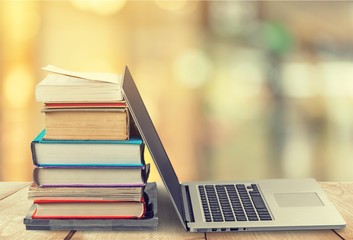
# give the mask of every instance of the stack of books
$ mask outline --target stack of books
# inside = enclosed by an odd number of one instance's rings
[[[33,205],[24,220],[27,229],[44,230],[138,230],[155,229],[158,223],[157,212],[157,192],[155,183],[147,183],[149,172],[149,164],[144,163],[144,144],[134,124],[130,119],[129,112],[121,93],[121,85],[122,77],[114,74],[99,74],[70,72],[53,66],[43,68],[51,73],[36,86],[36,101],[44,103],[43,112],[45,116],[45,128],[31,143],[32,158],[35,167],[33,174],[33,182],[28,193],[28,198],[33,200]]]

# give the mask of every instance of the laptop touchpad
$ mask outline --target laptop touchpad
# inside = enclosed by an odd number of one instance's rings
[[[274,196],[280,208],[281,207],[307,207],[320,206],[324,206],[323,202],[320,199],[318,195],[314,192],[310,192],[308,193],[280,193],[274,194]]]

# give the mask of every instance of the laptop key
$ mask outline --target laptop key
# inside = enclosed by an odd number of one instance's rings
[[[273,219],[269,216],[267,217],[261,217],[260,215],[260,220],[263,221],[269,221]]]
[[[266,207],[263,201],[261,196],[253,196],[255,195],[251,196],[252,200],[254,204],[257,209],[266,209]]]
[[[223,219],[221,218],[216,218],[218,219],[213,219],[214,222],[223,222]]]
[[[236,216],[236,220],[239,221],[247,221],[247,218],[244,216]]]
[[[232,217],[225,217],[225,221],[235,221],[235,219],[232,215]]]

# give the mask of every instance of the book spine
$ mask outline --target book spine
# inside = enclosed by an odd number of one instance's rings
[[[33,140],[30,145],[32,158],[33,164],[36,166],[38,166],[38,161],[36,151],[36,144],[38,144],[42,139],[46,132],[45,129],[41,131]]]
[[[36,167],[33,171],[33,180],[36,185],[41,186],[41,184],[39,182],[38,176],[39,170],[40,169]]]
[[[142,169],[141,174],[142,180],[145,184],[146,183],[149,177],[150,169],[150,164],[146,164]]]
[[[38,164],[36,152],[35,145],[39,142],[32,141],[30,146],[31,150],[32,160],[34,165],[37,166],[38,166]]]
[[[140,216],[137,218],[139,219],[143,218],[143,216],[144,218],[147,210],[147,204],[145,200],[144,196],[141,197],[142,208],[142,212]]]

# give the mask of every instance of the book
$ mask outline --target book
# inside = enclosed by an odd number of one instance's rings
[[[45,113],[46,139],[58,139],[81,140],[124,140],[129,138],[129,116],[127,108],[45,108],[41,111]]]
[[[122,108],[127,106],[125,102],[123,101],[119,102],[110,102],[102,103],[94,102],[76,103],[70,102],[64,103],[60,102],[54,103],[44,103],[44,108],[96,108],[94,107],[101,108],[108,108],[113,107],[118,108]]]
[[[77,201],[61,200],[52,201],[44,200],[40,200],[33,203],[36,205],[36,212],[35,210],[31,218],[72,218],[76,219],[85,218],[95,218],[99,219],[106,218],[112,219],[113,218],[140,218],[144,216],[145,210],[145,205],[143,200],[140,202],[128,202],[106,201]]]
[[[34,201],[47,200],[51,201],[62,200],[69,200],[73,201],[82,200],[88,200],[93,201],[98,200],[129,201],[138,201],[142,198],[145,187],[145,185],[141,186],[132,186],[110,187],[40,187],[34,183],[29,187],[28,195],[28,199]]]
[[[24,218],[23,221],[27,230],[92,230],[106,230],[113,231],[111,230],[131,231],[156,230],[158,225],[158,218],[157,187],[155,182],[151,183],[147,183],[145,190],[145,196],[146,210],[145,214],[142,218],[138,219],[57,219],[53,218],[49,219],[31,218],[36,208],[35,204],[32,205],[27,213]]]
[[[43,68],[50,72],[36,87],[36,100],[44,103],[45,129],[31,142],[32,159],[36,167],[33,172],[33,183],[28,192],[28,198],[34,201],[29,213],[24,220],[27,229],[49,230],[58,229],[110,230],[121,229],[130,230],[155,229],[157,216],[156,185],[152,186],[154,199],[151,203],[146,193],[152,188],[147,182],[151,165],[144,163],[144,144],[138,131],[132,119],[122,95],[122,76],[116,74],[72,72],[52,66]]]
[[[144,163],[144,144],[142,140],[138,138],[132,138],[128,140],[49,140],[45,138],[46,134],[46,130],[43,130],[31,143],[32,158],[34,165],[39,166],[121,166],[142,166]]]
[[[33,172],[34,183],[41,187],[59,187],[63,186],[82,187],[92,187],[127,186],[144,186],[148,178],[150,166],[148,164],[141,167],[60,167],[36,167]]]
[[[109,73],[98,73],[76,72],[66,70],[50,65],[42,69],[50,72],[45,78],[36,85],[35,93],[36,101],[45,103],[58,102],[118,102],[123,100],[122,91],[121,93],[122,76],[117,74]]]

